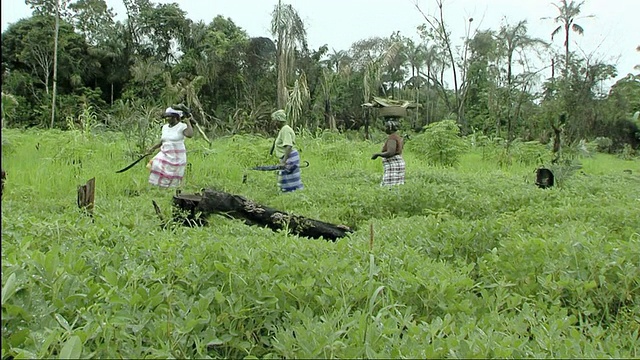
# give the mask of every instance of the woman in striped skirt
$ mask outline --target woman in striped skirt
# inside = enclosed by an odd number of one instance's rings
[[[287,117],[284,110],[276,110],[272,115],[272,119],[283,124],[274,143],[274,150],[276,155],[280,160],[279,165],[281,169],[278,175],[278,185],[283,192],[288,192],[303,189],[304,187],[301,180],[300,159],[298,151],[294,148],[295,144],[295,132],[287,123]]]
[[[382,158],[384,173],[381,185],[384,186],[399,185],[404,184],[405,172],[405,163],[402,157],[403,140],[397,133],[399,125],[396,121],[386,121],[385,126],[385,132],[389,135],[382,149],[382,153],[376,153],[370,158],[374,160],[381,156]]]
[[[148,151],[149,155],[159,148],[160,152],[154,156],[147,166],[150,171],[149,180],[149,184],[163,188],[176,187],[181,183],[184,175],[187,162],[186,149],[184,143],[184,139],[193,137],[194,133],[189,116],[184,116],[184,112],[168,107],[162,116],[167,119],[167,124],[163,125],[162,132],[161,141]],[[184,117],[186,122],[179,121]]]

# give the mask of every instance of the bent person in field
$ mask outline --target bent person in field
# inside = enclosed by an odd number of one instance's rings
[[[167,119],[167,123],[162,128],[161,141],[148,150],[148,155],[159,149],[161,150],[150,161],[146,167],[150,170],[149,181],[150,184],[161,188],[176,187],[181,184],[184,175],[187,162],[186,150],[184,142],[185,137],[192,138],[194,133],[188,113],[186,117],[182,111],[170,107],[163,113],[162,117]],[[183,116],[186,121],[181,123]]]
[[[405,174],[405,163],[401,155],[403,147],[403,140],[397,133],[399,126],[396,121],[386,121],[385,126],[385,132],[389,135],[382,149],[382,153],[375,153],[371,158],[373,161],[379,157],[383,157],[382,164],[383,162],[384,173],[381,186],[404,184]]]
[[[281,169],[278,175],[278,185],[283,192],[288,192],[303,189],[303,185],[301,180],[300,157],[299,153],[295,148],[295,132],[287,123],[287,117],[284,110],[276,110],[272,115],[272,119],[282,124],[282,126],[275,140],[273,149],[276,155],[280,160],[279,165]]]

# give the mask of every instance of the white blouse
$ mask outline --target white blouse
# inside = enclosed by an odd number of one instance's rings
[[[163,125],[162,130],[162,134],[161,139],[163,143],[168,141],[173,142],[177,142],[184,141],[185,136],[183,132],[187,127],[186,123],[180,122],[175,125],[171,127],[167,124]]]

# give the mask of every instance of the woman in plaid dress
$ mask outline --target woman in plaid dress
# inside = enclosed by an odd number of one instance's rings
[[[184,139],[193,137],[194,133],[189,117],[181,111],[168,107],[162,117],[167,119],[167,123],[162,127],[162,132],[161,141],[148,151],[149,155],[159,148],[160,150],[150,161],[147,166],[150,172],[149,179],[149,184],[163,188],[176,187],[180,185],[182,181],[187,163],[186,149],[184,143]],[[185,122],[180,121],[184,118]]]
[[[399,185],[404,184],[405,172],[405,163],[401,155],[403,147],[403,139],[397,134],[398,124],[396,121],[386,121],[385,126],[385,132],[389,135],[382,149],[382,152],[373,154],[372,160],[382,157],[384,173],[381,186]]]

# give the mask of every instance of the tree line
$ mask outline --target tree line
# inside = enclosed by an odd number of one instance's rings
[[[607,136],[617,144],[628,143],[637,148],[640,134],[632,117],[640,108],[640,73],[628,74],[604,92],[601,84],[618,76],[616,67],[570,48],[572,36],[589,36],[580,24],[582,2],[562,0],[550,8],[549,31],[551,42],[530,36],[527,22],[504,20],[499,29],[473,29],[473,18],[464,23],[465,37],[459,41],[451,37],[451,27],[444,20],[447,9],[445,0],[434,0],[428,5],[433,15],[416,5],[425,20],[419,28],[419,41],[392,32],[388,37],[371,37],[354,42],[349,49],[336,51],[327,44],[315,49],[308,47],[305,25],[294,7],[279,0],[271,15],[271,33],[263,37],[251,37],[231,19],[217,16],[208,22],[190,20],[177,3],[160,4],[147,0],[124,0],[126,17],[119,21],[104,0],[25,0],[34,9],[31,17],[14,22],[2,34],[2,126],[70,128],[89,117],[95,119],[94,125],[113,129],[140,128],[154,122],[158,111],[170,103],[186,102],[202,126],[212,134],[259,133],[271,131],[270,113],[277,108],[286,109],[296,127],[310,131],[359,129],[377,119],[376,114],[362,107],[374,96],[412,101],[420,105],[403,120],[403,128],[417,130],[443,119],[455,119],[464,133],[477,132],[511,141],[515,139],[548,141],[560,126],[568,142]],[[562,42],[560,51],[551,45]]]

